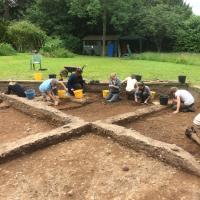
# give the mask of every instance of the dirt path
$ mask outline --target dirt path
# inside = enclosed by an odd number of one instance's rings
[[[200,112],[199,108],[194,114],[193,112],[187,113],[179,113],[176,115],[173,114],[171,110],[165,111],[160,112],[144,118],[142,118],[134,122],[124,125],[128,128],[131,128],[136,130],[140,132],[146,136],[150,137],[154,139],[173,144],[176,144],[192,154],[198,159],[200,160],[200,146],[199,146],[185,136],[185,129],[190,126],[192,125],[193,118]]]
[[[200,179],[194,176],[189,175],[179,171],[156,160],[137,153],[129,149],[123,147],[113,142],[109,139],[91,135],[87,135],[75,140],[67,141],[59,144],[23,157],[5,164],[0,165],[0,199],[19,200],[64,200],[68,199],[79,200],[129,200],[171,200],[185,200],[189,199],[196,200],[200,200]],[[121,170],[124,166],[128,167],[128,171]]]
[[[6,109],[0,110],[0,119],[1,117],[0,124],[0,144],[8,142],[11,142],[17,139],[33,134],[40,132],[47,131],[52,129],[56,127],[52,125],[51,125],[45,121],[34,118],[31,117],[20,112],[12,108],[10,108]]]

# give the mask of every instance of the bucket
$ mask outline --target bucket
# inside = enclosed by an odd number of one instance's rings
[[[82,89],[80,90],[75,90],[74,92],[75,98],[79,99],[83,98],[83,90]]]
[[[142,77],[141,75],[135,75],[135,79],[139,82],[141,81]]]
[[[34,79],[40,81],[38,80],[42,80],[42,73],[38,72],[37,71],[34,75]]]
[[[29,100],[34,99],[35,95],[35,90],[31,89],[27,90],[26,89],[25,94],[26,96]]]
[[[160,105],[167,105],[168,104],[169,96],[165,95],[161,95],[160,98]]]
[[[66,91],[64,90],[59,90],[57,91],[59,98],[66,98]]]
[[[179,83],[184,84],[186,81],[186,76],[181,75],[177,77],[179,78],[178,79]]]
[[[151,91],[151,95],[152,99],[155,99],[156,95],[156,92],[155,91]]]
[[[103,99],[104,98],[108,97],[109,93],[109,90],[104,90],[102,91],[103,95]]]
[[[49,74],[49,79],[56,79],[56,74]]]

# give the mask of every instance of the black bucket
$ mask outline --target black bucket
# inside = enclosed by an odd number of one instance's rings
[[[160,98],[160,105],[168,105],[169,96],[165,95],[161,95]]]
[[[177,77],[179,78],[178,79],[179,83],[184,84],[186,81],[186,76],[181,75]]]
[[[53,79],[56,78],[56,74],[49,74],[49,79]]]
[[[141,81],[142,77],[141,75],[135,75],[135,79],[139,82]]]

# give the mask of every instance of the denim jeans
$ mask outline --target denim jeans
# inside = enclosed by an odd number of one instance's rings
[[[107,101],[111,102],[115,102],[119,100],[119,93],[111,93],[111,91],[106,99]]]

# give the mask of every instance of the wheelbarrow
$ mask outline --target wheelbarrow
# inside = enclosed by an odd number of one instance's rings
[[[85,64],[84,66],[80,67],[76,67],[66,66],[64,67],[65,69],[61,71],[60,75],[63,77],[68,77],[68,74],[71,73],[76,72],[77,68],[81,68],[82,70],[83,71],[86,66]]]

